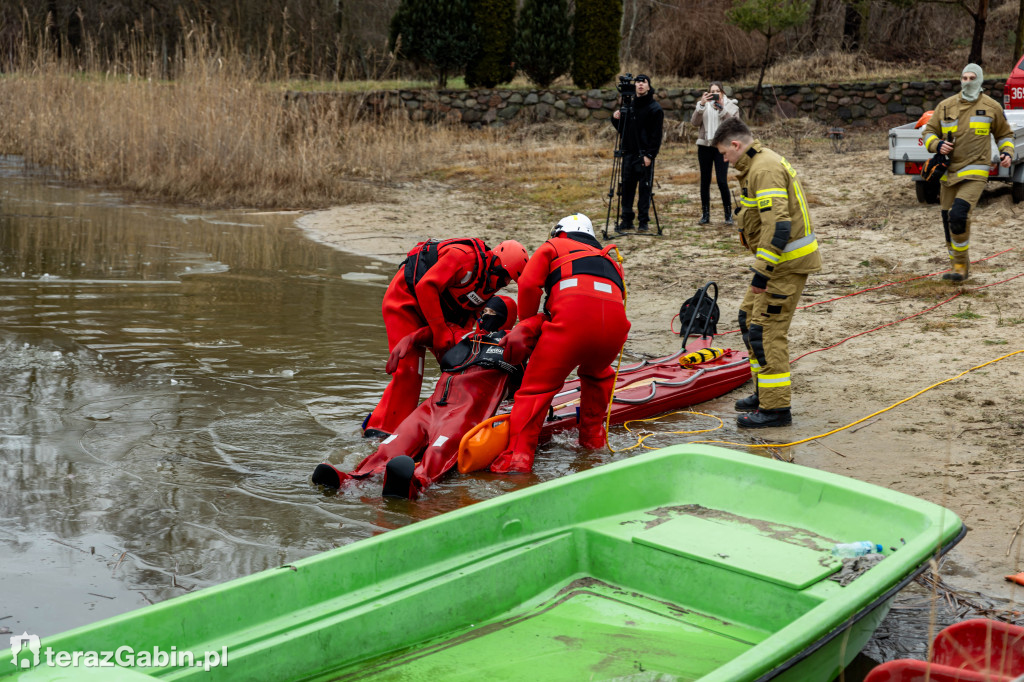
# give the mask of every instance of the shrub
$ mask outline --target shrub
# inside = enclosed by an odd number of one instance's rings
[[[576,10],[574,18],[574,33],[573,62],[571,70],[573,82],[580,88],[596,88],[608,83],[619,71],[620,26],[622,15],[622,0],[576,0]]]
[[[523,71],[532,82],[545,89],[556,79],[570,69],[572,51],[571,20],[565,0],[524,0],[517,27],[516,60],[517,67]]]
[[[481,86],[491,88],[498,84],[511,81],[515,75],[515,69],[513,65],[515,37],[515,8],[516,0],[477,0],[474,7],[475,21],[480,41],[478,51],[470,60],[466,68],[465,77],[466,84],[471,87]]]
[[[449,76],[462,71],[476,51],[479,42],[478,31],[473,20],[473,12],[469,0],[402,0],[391,22],[390,35],[390,44],[399,56],[417,63],[428,65],[435,69],[438,75],[438,87],[445,87]]]

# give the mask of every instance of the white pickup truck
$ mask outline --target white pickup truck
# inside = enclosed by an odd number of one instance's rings
[[[999,180],[1012,183],[1011,197],[1014,203],[1024,202],[1024,57],[1022,57],[1008,79],[1004,87],[1004,112],[1013,132],[1016,155],[1010,167],[1006,168],[996,165],[990,172],[989,180]],[[913,176],[916,187],[916,195],[920,203],[939,203],[939,181],[927,182],[920,176],[922,164],[932,156],[923,145],[922,128],[917,128],[914,122],[889,129],[889,158],[892,163],[893,174]],[[993,139],[992,146],[992,164],[998,164],[999,156]]]

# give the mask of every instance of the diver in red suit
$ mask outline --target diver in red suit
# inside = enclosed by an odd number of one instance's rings
[[[516,241],[507,240],[491,251],[479,238],[423,242],[411,250],[385,293],[382,310],[390,352],[404,338],[426,325],[431,331],[430,349],[438,359],[458,341],[453,328],[464,327],[474,319],[494,293],[519,277],[528,259],[527,250]],[[392,378],[378,404],[363,423],[364,436],[388,436],[419,404],[425,349],[417,346],[393,367]]]
[[[336,488],[345,481],[385,472],[384,495],[415,498],[423,490],[456,465],[460,440],[473,426],[493,415],[502,401],[513,394],[523,374],[522,363],[528,353],[529,338],[535,338],[542,319],[538,316],[519,325],[511,355],[516,355],[514,364],[505,360],[505,349],[497,344],[516,320],[516,302],[510,298],[498,295],[487,302],[477,330],[471,331],[441,358],[442,374],[431,397],[417,407],[374,452],[349,473],[341,472],[328,463],[319,464],[313,475],[314,483]],[[430,345],[432,333],[429,327],[423,327],[397,344],[389,359],[389,365],[396,363],[415,348]]]
[[[509,447],[491,463],[490,470],[496,473],[527,473],[531,471],[540,431],[552,399],[573,369],[577,369],[581,384],[581,401],[579,417],[579,444],[595,450],[606,445],[605,417],[614,384],[614,371],[611,366],[625,343],[630,325],[625,313],[625,289],[622,269],[609,252],[613,245],[603,249],[594,235],[592,222],[581,213],[561,219],[552,231],[552,237],[534,252],[519,280],[518,306],[521,319],[529,319],[538,312],[542,293],[546,293],[545,310],[547,314],[520,388],[515,394],[511,416]]]

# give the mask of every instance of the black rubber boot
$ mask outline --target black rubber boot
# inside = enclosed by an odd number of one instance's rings
[[[755,392],[749,396],[737,400],[734,405],[736,411],[741,412],[747,412],[756,411],[759,406],[759,401],[758,394]]]
[[[363,434],[362,434],[364,438],[386,438],[391,435],[391,434],[379,429],[373,428],[364,429]]]
[[[704,225],[710,223],[710,211],[708,205],[702,205],[702,215],[698,223],[700,225]]]
[[[731,206],[727,204],[724,208],[725,220],[725,224],[731,226],[735,224],[732,211]]]
[[[386,466],[383,485],[382,495],[386,497],[394,497],[411,499],[414,497],[412,485],[415,463],[413,459],[405,455],[401,455],[390,460]]]
[[[622,219],[615,228],[615,233],[622,233],[634,231],[634,227],[631,220],[627,221]]]
[[[743,428],[764,428],[788,426],[792,424],[791,410],[788,407],[771,410],[757,410],[737,417],[737,426]]]
[[[328,463],[322,463],[317,465],[312,475],[312,482],[316,485],[320,485],[335,489],[341,488],[341,476],[338,470]]]

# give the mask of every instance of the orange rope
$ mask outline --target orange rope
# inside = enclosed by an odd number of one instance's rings
[[[858,295],[864,293],[877,290],[884,288],[914,281],[950,272],[950,268],[945,270],[914,277],[904,280],[886,283],[864,289],[841,296],[812,303],[796,308],[801,310],[827,303],[833,302]],[[985,257],[971,262],[975,264],[986,261],[1014,250],[1015,246]],[[680,316],[676,313],[670,321],[670,331],[677,336],[679,334],[674,329],[674,321]],[[719,336],[740,332],[739,328],[719,333]],[[980,289],[991,285],[984,285],[975,289]]]
[[[849,340],[919,316],[925,313],[935,309],[965,294],[986,288],[1011,281],[1020,277],[1024,276],[1024,272],[1001,281],[979,286],[966,291],[962,291],[941,302],[912,315],[887,323],[866,331],[847,337],[836,343],[829,346],[809,351],[793,359],[790,363],[791,365],[806,356],[815,353],[834,348],[844,343]]]

